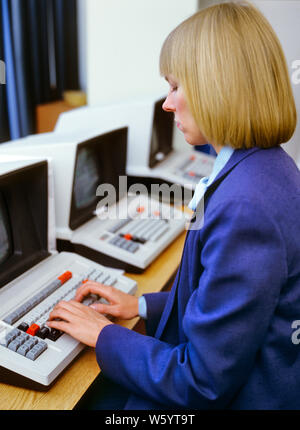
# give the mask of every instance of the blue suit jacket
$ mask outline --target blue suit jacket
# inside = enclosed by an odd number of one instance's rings
[[[104,374],[130,391],[126,409],[168,409],[173,408],[214,409],[300,409],[300,346],[292,342],[292,322],[300,319],[300,173],[292,159],[279,147],[270,149],[236,150],[205,194],[205,211],[203,228],[188,231],[180,266],[171,291],[146,295],[148,316],[146,336],[116,325],[109,325],[100,333],[96,347],[97,360]]]

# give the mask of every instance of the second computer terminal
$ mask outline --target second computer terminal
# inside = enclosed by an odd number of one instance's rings
[[[185,190],[194,190],[200,179],[209,175],[212,171],[216,156],[196,150],[190,145],[185,142],[182,132],[177,129],[174,119],[174,114],[163,110],[162,106],[166,96],[157,93],[151,96],[121,103],[95,106],[86,106],[61,113],[55,127],[55,133],[64,133],[72,131],[79,131],[84,129],[97,131],[104,124],[109,121],[116,125],[120,122],[126,122],[129,128],[128,139],[128,157],[126,169],[127,175],[134,178],[143,178],[144,182],[148,184],[156,180],[179,185]]]
[[[47,156],[53,169],[56,219],[56,234],[58,250],[77,253],[101,264],[108,265],[131,272],[141,273],[151,264],[170,243],[184,231],[187,221],[185,214],[181,209],[160,201],[147,193],[147,189],[140,191],[143,184],[133,184],[128,190],[126,171],[128,127],[124,126],[120,128],[106,129],[96,133],[85,131],[65,134],[47,133],[31,136],[14,142],[0,145],[0,154],[18,153],[33,156]]]

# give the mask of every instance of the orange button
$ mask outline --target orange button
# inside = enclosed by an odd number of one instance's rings
[[[196,159],[196,156],[195,155],[191,155],[190,158],[191,162],[192,161]]]
[[[26,333],[31,335],[34,336],[35,336],[35,335],[40,328],[40,326],[36,324],[32,324],[27,330]]]
[[[68,280],[72,278],[72,273],[69,271],[67,271],[60,276],[58,278],[61,282],[63,284],[68,281]]]
[[[154,216],[160,216],[160,211],[155,211],[153,212]]]
[[[128,240],[132,240],[132,235],[130,234],[126,234],[122,237],[124,237],[124,239]]]
[[[145,208],[146,207],[140,206],[135,210],[139,213],[140,213],[144,212]]]
[[[191,171],[187,173],[190,175],[188,176],[195,176],[195,172]]]

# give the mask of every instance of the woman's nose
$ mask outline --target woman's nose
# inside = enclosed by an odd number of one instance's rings
[[[175,108],[170,95],[168,95],[164,102],[162,106],[163,110],[167,111],[168,112],[174,112],[175,110]]]

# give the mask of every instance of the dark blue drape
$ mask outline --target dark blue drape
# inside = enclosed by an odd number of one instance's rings
[[[1,83],[0,86],[0,142],[7,141],[10,137],[9,127],[8,112],[7,96],[6,92],[7,86]],[[3,62],[4,58],[4,51],[3,28],[2,19],[0,22],[0,58]],[[0,16],[3,17],[2,5],[0,1]],[[5,65],[5,79],[7,72],[7,65]]]
[[[77,19],[76,0],[0,0],[0,60],[4,60],[6,68],[6,85],[0,85],[0,142],[25,136],[29,134],[35,133],[35,112],[37,104],[45,103],[55,100],[61,99],[65,90],[79,88],[78,70]],[[51,78],[50,70],[54,71]]]

